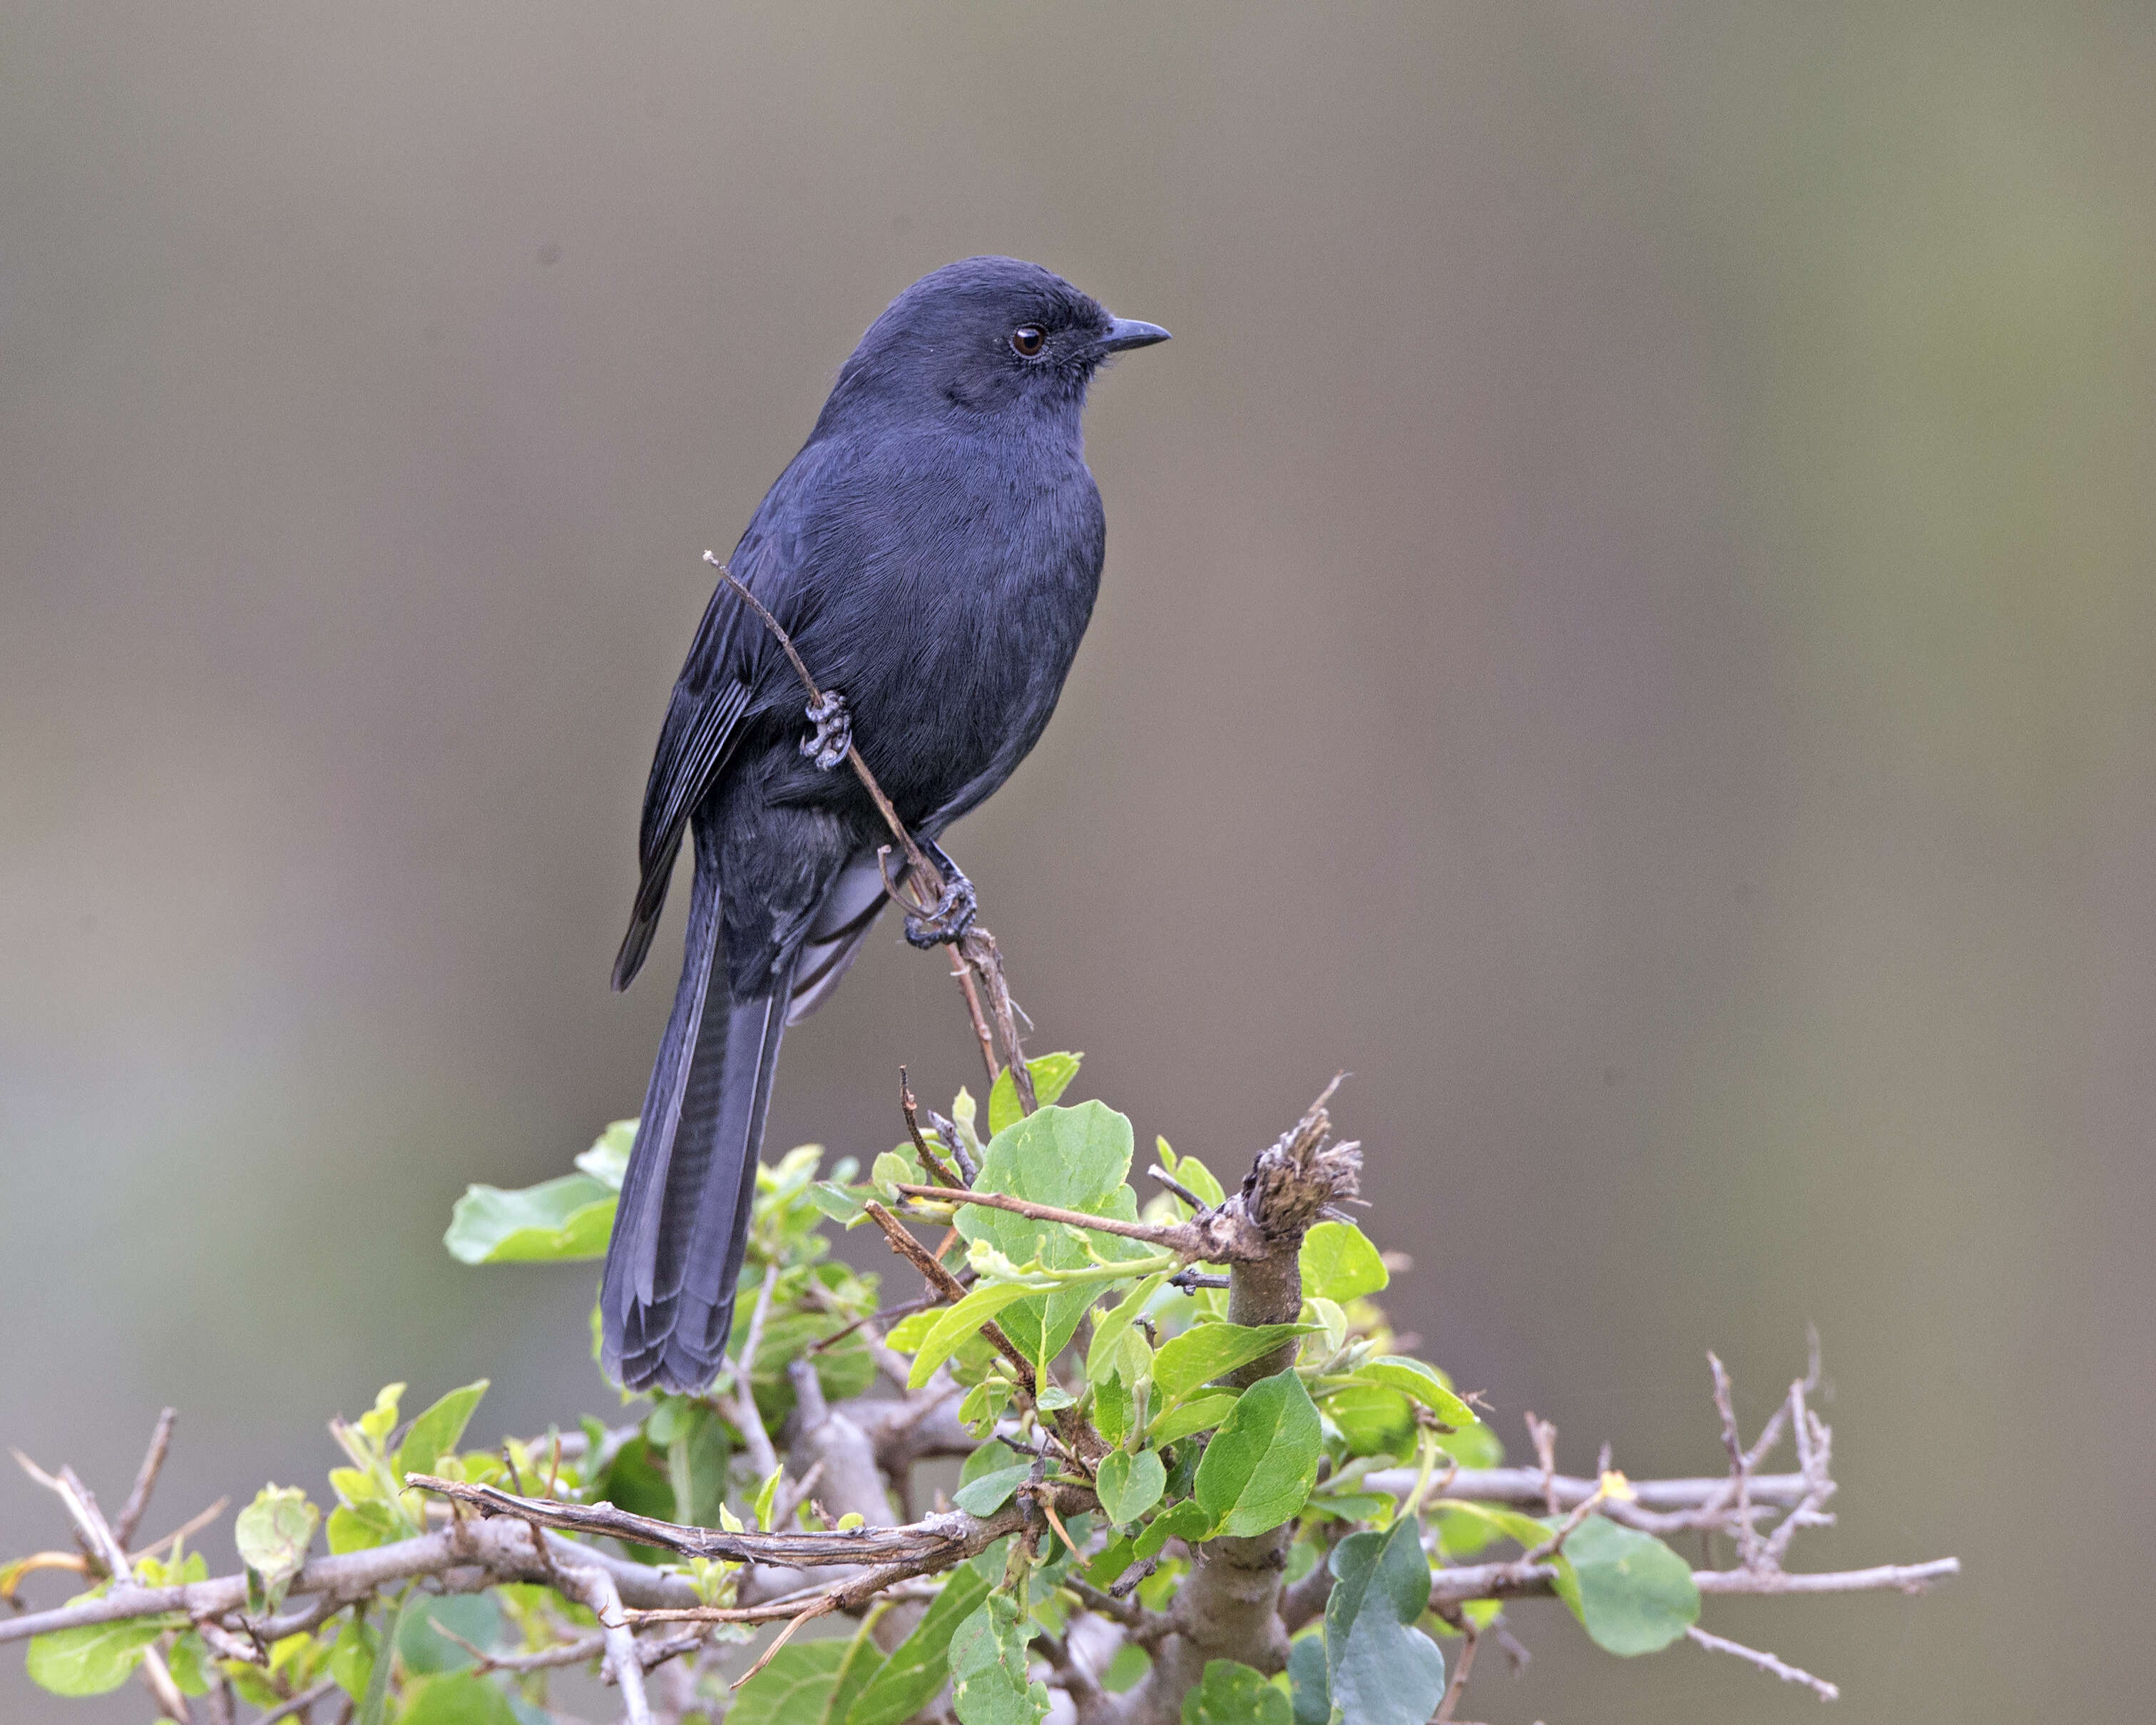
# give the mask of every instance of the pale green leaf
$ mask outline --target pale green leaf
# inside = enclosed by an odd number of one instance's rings
[[[128,1619],[57,1630],[32,1638],[27,1655],[27,1673],[37,1685],[56,1695],[75,1698],[108,1692],[126,1682],[147,1649],[174,1619],[165,1616]],[[70,1599],[69,1604],[85,1602],[101,1595],[102,1589]]]
[[[622,1186],[639,1122],[633,1119],[612,1122],[592,1146],[574,1158],[575,1167],[618,1192]]]
[[[1325,1297],[1341,1303],[1384,1290],[1389,1276],[1376,1248],[1354,1223],[1327,1220],[1308,1229],[1300,1249],[1299,1265],[1306,1297]]]
[[[457,1202],[444,1242],[452,1256],[466,1264],[584,1261],[604,1257],[619,1195],[603,1182],[578,1172],[516,1191],[475,1183]]]
[[[1027,1062],[1038,1105],[1045,1106],[1056,1103],[1077,1074],[1083,1053],[1055,1053],[1030,1058]],[[998,1075],[992,1087],[988,1104],[988,1125],[991,1136],[1022,1118],[1014,1083],[1008,1068]]]
[[[1422,1362],[1404,1357],[1386,1356],[1365,1362],[1354,1374],[1357,1380],[1398,1391],[1431,1410],[1442,1423],[1458,1430],[1480,1423],[1472,1408],[1446,1385],[1435,1370]]]
[[[1006,1594],[993,1593],[953,1631],[949,1657],[953,1706],[963,1725],[1038,1725],[1050,1709],[1045,1686],[1027,1680],[1027,1645],[1032,1626],[1021,1618],[1017,1602]]]
[[[484,1377],[445,1394],[414,1419],[393,1463],[392,1472],[401,1480],[407,1474],[432,1474],[443,1455],[453,1453],[490,1383]]]
[[[290,1582],[302,1566],[321,1522],[321,1512],[300,1488],[279,1488],[267,1484],[234,1520],[234,1542],[248,1574],[250,1609],[256,1612],[274,1611],[282,1601]]]

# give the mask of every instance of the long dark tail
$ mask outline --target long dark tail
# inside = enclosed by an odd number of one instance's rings
[[[601,1290],[603,1364],[627,1388],[698,1392],[715,1377],[728,1341],[768,1101],[784,1022],[790,977],[777,977],[772,993],[738,1002],[728,999],[721,945],[720,880],[716,852],[700,835],[684,965],[672,1012],[652,1074],[613,1231]]]

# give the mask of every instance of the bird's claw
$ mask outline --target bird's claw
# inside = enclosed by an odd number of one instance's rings
[[[937,847],[930,846],[930,853],[945,876],[945,885],[933,911],[908,913],[904,930],[908,943],[923,950],[962,940],[974,924],[978,908],[977,896],[973,884]]]
[[[814,758],[816,766],[828,771],[844,763],[852,746],[850,712],[844,698],[836,689],[826,689],[804,708],[806,716],[815,728],[812,734],[802,739],[799,745],[802,754]]]

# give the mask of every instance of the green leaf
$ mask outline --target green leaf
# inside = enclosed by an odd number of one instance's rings
[[[938,1367],[963,1342],[1008,1308],[1029,1297],[1029,1291],[1021,1284],[992,1280],[974,1288],[954,1305],[939,1313],[918,1347],[909,1377],[909,1387],[916,1390],[925,1386]]]
[[[1104,1439],[1111,1445],[1120,1444],[1130,1430],[1135,1410],[1132,1391],[1119,1376],[1111,1376],[1096,1381],[1094,1388],[1093,1420]]]
[[[789,1642],[758,1672],[742,1686],[726,1716],[728,1725],[824,1725],[843,1681],[860,1672],[860,1661],[851,1640],[834,1638],[807,1642]]]
[[[1322,1427],[1317,1410],[1297,1375],[1291,1368],[1246,1389],[1207,1446],[1197,1470],[1194,1494],[1219,1533],[1244,1537],[1263,1532],[1290,1519],[1302,1509],[1314,1482],[1322,1444]]]
[[[612,1122],[591,1147],[573,1159],[577,1168],[618,1192],[622,1187],[639,1122],[633,1119]]]
[[[1396,1390],[1433,1411],[1442,1423],[1458,1430],[1480,1423],[1473,1409],[1445,1384],[1435,1369],[1416,1359],[1389,1355],[1368,1362],[1355,1372],[1356,1380]]]
[[[1044,1685],[1027,1681],[1027,1644],[1032,1631],[1014,1598],[993,1592],[953,1631],[949,1655],[953,1705],[962,1725],[1038,1725],[1049,1711],[1049,1698]]]
[[[474,1183],[457,1202],[444,1242],[452,1256],[468,1264],[511,1262],[566,1262],[596,1259],[604,1257],[619,1195],[602,1181],[580,1173],[564,1176],[518,1191]]]
[[[1098,1467],[1096,1488],[1101,1507],[1112,1522],[1127,1526],[1137,1521],[1160,1501],[1166,1483],[1166,1470],[1158,1455],[1149,1449],[1133,1455],[1119,1449],[1104,1458]]]
[[[326,1542],[332,1556],[370,1548],[391,1542],[399,1532],[388,1506],[377,1501],[354,1506],[341,1505],[331,1511],[326,1526]]]
[[[1288,1666],[1291,1686],[1294,1725],[1328,1725],[1332,1714],[1324,1640],[1321,1634],[1312,1633],[1295,1640],[1291,1646]]]
[[[1136,1561],[1135,1542],[1128,1536],[1117,1536],[1087,1563],[1083,1572],[1085,1579],[1096,1588],[1108,1588]]]
[[[1181,1710],[1182,1725],[1292,1725],[1293,1713],[1290,1699],[1253,1667],[1229,1660],[1212,1660],[1206,1662],[1200,1681],[1185,1694]]]
[[[886,1335],[886,1344],[898,1352],[909,1354],[915,1352],[944,1315],[944,1308],[930,1308],[905,1316]]]
[[[476,1407],[490,1384],[484,1377],[444,1395],[415,1419],[392,1465],[392,1472],[401,1480],[407,1473],[432,1474],[443,1455],[454,1452]]]
[[[895,1202],[900,1197],[897,1188],[901,1185],[927,1183],[926,1174],[911,1151],[891,1151],[879,1153],[871,1165],[870,1181],[885,1199]]]
[[[277,1609],[291,1580],[303,1564],[321,1518],[320,1511],[300,1488],[280,1488],[270,1483],[234,1519],[234,1542],[247,1574],[250,1611],[259,1614]]]
[[[1343,1302],[1383,1290],[1389,1284],[1389,1276],[1377,1249],[1355,1224],[1329,1220],[1317,1223],[1306,1232],[1298,1256],[1304,1294]]]
[[[1199,1324],[1161,1345],[1155,1356],[1152,1375],[1156,1389],[1165,1403],[1178,1402],[1198,1388],[1271,1352],[1293,1338],[1308,1332],[1310,1326],[1293,1324],[1249,1326],[1218,1322]]]
[[[811,1200],[823,1213],[842,1223],[849,1225],[866,1213],[864,1203],[850,1188],[835,1182],[826,1181],[815,1183],[810,1189]]]
[[[1173,1505],[1159,1512],[1141,1532],[1133,1543],[1132,1558],[1141,1562],[1158,1554],[1171,1537],[1195,1542],[1210,1535],[1214,1521],[1200,1506],[1187,1500]]]
[[[1077,1074],[1083,1053],[1057,1053],[1030,1058],[1027,1062],[1037,1103],[1044,1107],[1055,1103]],[[1022,1118],[1013,1078],[1008,1069],[999,1074],[992,1086],[988,1105],[988,1125],[991,1136]]]
[[[1438,1706],[1445,1687],[1445,1661],[1437,1644],[1413,1626],[1428,1609],[1431,1575],[1415,1517],[1403,1517],[1389,1532],[1365,1532],[1350,1535],[1336,1547],[1329,1561],[1337,1581],[1327,1604],[1325,1626],[1327,1690],[1332,1705],[1358,1725],[1424,1725]]]
[[[1150,1422],[1145,1436],[1156,1446],[1164,1445],[1198,1432],[1211,1429],[1226,1419],[1239,1398],[1236,1392],[1209,1391],[1193,1396]]]
[[[1030,1464],[1021,1460],[1014,1465],[986,1473],[960,1486],[953,1493],[952,1501],[957,1506],[977,1516],[988,1516],[1001,1507],[1030,1473]]]
[[[500,1686],[475,1672],[460,1671],[424,1678],[410,1685],[403,1706],[397,1716],[398,1725],[517,1725],[517,1716]]]
[[[1341,1430],[1351,1455],[1405,1455],[1411,1446],[1414,1427],[1412,1408],[1407,1398],[1398,1392],[1377,1384],[1351,1383],[1322,1399],[1324,1412]]]
[[[1558,1585],[1559,1594],[1598,1645],[1612,1653],[1627,1657],[1660,1650],[1681,1638],[1698,1617],[1702,1601],[1688,1563],[1658,1537],[1592,1515],[1568,1537],[1563,1549],[1572,1572],[1572,1586]],[[1553,1531],[1563,1523],[1553,1518],[1544,1525]]]
[[[845,1725],[899,1725],[921,1711],[941,1692],[948,1676],[948,1650],[954,1630],[978,1608],[988,1592],[989,1583],[967,1567],[956,1569],[932,1603],[918,1626],[896,1649],[853,1702],[845,1717]]]
[[[144,1652],[174,1619],[168,1615],[79,1626],[33,1637],[27,1655],[28,1674],[40,1687],[61,1697],[80,1697],[108,1692],[123,1684],[140,1662]],[[67,1601],[70,1605],[101,1597],[102,1587]]]
[[[1128,1120],[1096,1100],[1068,1109],[1050,1105],[995,1135],[983,1153],[976,1188],[1075,1211],[1135,1221],[1136,1197],[1125,1183],[1133,1142]],[[963,1207],[955,1224],[968,1242],[986,1241],[1018,1265],[1037,1260],[1048,1269],[1072,1269],[1091,1264],[1093,1253],[1109,1260],[1148,1256],[1143,1244],[1112,1236],[1096,1235],[1083,1242],[1065,1226],[978,1207]],[[1036,1362],[1053,1357],[1069,1343],[1084,1313],[1101,1291],[1098,1284],[1081,1284],[1017,1301],[1000,1321],[1015,1344]]]
[[[1165,1280],[1165,1272],[1147,1277],[1112,1308],[1095,1318],[1086,1359],[1086,1373],[1088,1382],[1097,1383],[1111,1371],[1121,1340]]]

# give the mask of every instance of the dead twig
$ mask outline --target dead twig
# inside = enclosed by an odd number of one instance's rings
[[[130,1546],[146,1508],[169,1449],[177,1418],[177,1409],[167,1406],[159,1413],[148,1446],[129,1494],[111,1527],[116,1538],[122,1548]]]
[[[1838,1686],[1783,1661],[1775,1655],[1707,1632],[1694,1625],[1686,1630],[1688,1638],[1707,1650],[1734,1655],[1784,1681],[1810,1687],[1822,1701],[1831,1702],[1840,1698]]]

